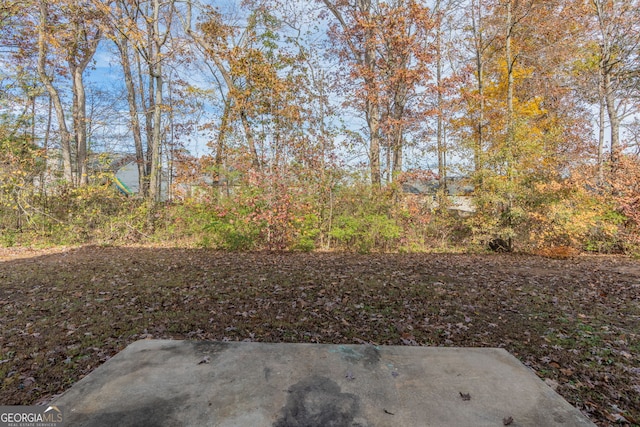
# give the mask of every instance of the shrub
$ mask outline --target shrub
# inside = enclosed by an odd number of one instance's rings
[[[337,193],[335,207],[335,216],[332,221],[329,236],[339,243],[339,247],[365,253],[375,250],[390,250],[395,249],[403,231],[395,219],[395,202],[396,195],[395,188],[377,189],[361,184],[356,184],[352,186],[340,188]]]
[[[316,247],[316,242],[321,233],[320,223],[320,219],[315,213],[309,213],[297,224],[297,235],[292,249],[307,252],[313,251]]]
[[[401,230],[394,220],[379,214],[364,214],[366,215],[351,217],[342,215],[336,219],[335,227],[331,230],[330,235],[348,248],[355,248],[358,252],[367,253],[375,249],[388,250],[393,246],[393,242],[401,236]]]

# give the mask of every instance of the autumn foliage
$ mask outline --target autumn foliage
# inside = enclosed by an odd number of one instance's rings
[[[413,0],[284,2],[245,0],[238,11],[190,1],[90,0],[80,2],[27,0],[2,6],[0,42],[4,49],[2,83],[0,218],[3,244],[168,242],[232,250],[483,251],[497,238],[512,250],[562,257],[577,251],[637,253],[639,247],[638,86],[638,2],[439,0],[430,4]],[[115,175],[128,155],[134,161],[140,193],[128,198],[114,190]],[[102,61],[107,56],[117,85],[105,88]],[[422,189],[415,194],[405,190],[414,183]]]

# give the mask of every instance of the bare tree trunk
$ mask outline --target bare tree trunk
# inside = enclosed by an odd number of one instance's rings
[[[246,138],[252,160],[252,166],[257,169],[261,169],[261,162],[258,154],[252,129],[248,118],[245,110],[243,109],[240,113],[241,120],[245,133]]]
[[[614,91],[612,85],[610,73],[605,72],[604,79],[604,85],[606,106],[610,128],[610,139],[611,137],[610,145],[612,166],[615,167],[619,157],[620,145],[620,128],[621,120],[617,111]]]
[[[228,133],[229,120],[229,116],[231,112],[231,108],[229,100],[225,100],[225,103],[220,125],[216,141],[216,150],[215,159],[214,163],[216,168],[217,180],[220,181],[221,177],[221,169],[224,161],[225,151],[225,140]]]
[[[474,41],[476,68],[476,74],[479,103],[478,120],[476,126],[476,138],[474,148],[474,168],[476,173],[481,172],[484,166],[482,162],[482,154],[484,147],[484,111],[485,107],[484,92],[484,62],[483,57],[484,45],[482,27],[483,23],[482,18],[482,0],[478,0],[478,5],[477,16],[474,4],[471,8],[473,29],[474,35]]]
[[[442,27],[442,22],[440,6],[440,0],[438,0],[435,6],[435,10],[437,14],[436,43],[436,79],[437,101],[437,127],[436,131],[438,163],[438,174],[442,184],[446,185],[445,152],[443,133],[444,131],[443,114],[442,77]]]
[[[143,150],[143,166],[144,170],[143,177],[143,186],[141,189],[141,193],[146,197],[148,197],[150,184],[149,179],[151,168],[150,153],[149,148],[152,144],[152,139],[153,99],[146,96],[144,91],[145,85],[142,68],[142,60],[139,52],[136,51],[134,58],[136,62],[140,102],[140,106],[144,114],[145,122],[144,124],[145,138],[147,150]],[[153,84],[150,77],[149,86]]]
[[[160,53],[162,45],[159,27],[160,0],[153,0],[153,35],[152,39],[153,53],[151,57],[150,69],[150,79],[155,83],[154,94],[153,123],[151,153],[151,169],[150,178],[149,201],[156,202],[160,201],[161,192],[160,190],[161,168],[160,147],[162,135],[162,113],[161,109],[163,101],[163,80]]]
[[[598,93],[599,91],[599,124],[598,147],[598,156],[597,160],[598,166],[598,179],[600,183],[604,183],[604,150],[605,128],[605,118],[606,106],[605,93],[606,93],[604,81],[603,69],[601,64],[599,76]]]
[[[129,107],[129,113],[136,155],[136,162],[138,171],[139,193],[145,198],[147,194],[146,177],[145,158],[143,148],[139,115],[136,99],[136,92],[131,69],[128,46],[128,41],[123,37],[117,37],[116,44],[119,50],[127,94],[127,98]]]
[[[402,129],[398,129],[395,133],[394,140],[393,152],[393,156],[392,163],[393,161],[393,166],[391,174],[392,176],[391,178],[393,182],[402,171],[403,155],[403,149],[404,139]]]
[[[506,163],[506,169],[507,177],[510,182],[513,178],[513,156],[515,139],[514,118],[514,72],[515,60],[512,51],[512,37],[515,24],[513,19],[512,0],[508,0],[506,5],[507,9],[506,14],[506,24],[505,55],[507,70],[507,116],[506,120],[507,132],[505,151]]]
[[[369,130],[370,145],[369,149],[370,167],[370,174],[371,184],[375,187],[380,187],[381,183],[380,150],[380,107],[376,90],[376,86],[373,78],[376,68],[376,48],[371,41],[374,37],[373,30],[370,28],[366,30],[364,44],[364,53],[363,64],[366,69],[368,74],[364,80],[367,88],[366,111],[366,119]],[[371,11],[371,0],[358,0],[358,5],[362,14],[369,17]],[[352,52],[356,55],[358,53]]]
[[[167,196],[167,200],[172,201],[173,199],[173,189],[174,167],[175,145],[175,114],[173,98],[172,80],[172,75],[170,72],[167,83],[168,89],[168,97],[169,119],[168,131],[169,135],[164,137],[164,149],[160,152],[162,158],[163,150],[164,152],[167,163],[167,181],[166,186]],[[162,185],[162,180],[159,184]]]
[[[36,95],[31,95],[29,98],[31,110],[31,114],[30,115],[31,119],[30,134],[30,138],[32,142],[35,142],[36,138]]]
[[[370,164],[371,184],[375,187],[380,187],[381,183],[380,151],[380,116],[378,103],[367,100],[367,105],[366,109],[367,113],[367,119],[370,135],[370,151],[369,149]]]
[[[155,101],[155,85],[156,81],[153,77],[154,70],[152,64],[147,64],[148,69],[147,73],[149,77],[147,88],[147,98],[145,111],[146,119],[147,145],[146,155],[147,161],[146,167],[149,178],[148,184],[150,193],[153,182],[151,179],[152,169],[152,155],[154,140],[154,113],[156,108]],[[153,50],[152,46],[149,50]],[[154,55],[151,51],[150,55]]]
[[[392,146],[393,154],[390,181],[394,181],[402,171],[404,138],[404,122],[403,118],[405,113],[405,109],[408,93],[407,83],[401,81],[397,83],[397,87],[395,89],[392,114],[393,121],[392,134]],[[408,66],[408,55],[402,54],[402,61],[401,68],[404,69]]]
[[[88,184],[87,155],[87,131],[86,108],[86,98],[82,74],[83,70],[76,66],[73,70],[74,114],[74,125],[77,149],[76,148],[77,185],[83,186]]]
[[[394,181],[402,171],[404,138],[404,133],[403,118],[405,110],[407,91],[406,85],[401,82],[394,95],[393,117],[392,148],[393,153],[390,181]]]
[[[53,105],[51,96],[49,96],[48,99],[47,119],[43,141],[43,149],[45,161],[44,166],[40,175],[40,194],[41,200],[44,204],[46,200],[46,187],[45,182],[47,175],[49,167],[49,142],[51,130],[52,121]]]
[[[507,78],[507,134],[505,151],[506,163],[506,176],[509,184],[506,193],[507,198],[506,217],[506,226],[512,227],[512,219],[513,201],[514,197],[512,185],[514,179],[513,160],[515,138],[514,119],[514,71],[515,61],[512,51],[512,37],[515,24],[513,19],[512,0],[507,0],[507,9],[506,22],[507,24],[505,46],[505,57],[508,75]],[[508,242],[508,250],[512,251],[512,239],[509,235]]]

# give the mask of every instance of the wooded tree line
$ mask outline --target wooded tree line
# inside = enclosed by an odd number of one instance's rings
[[[368,236],[371,248],[406,239],[426,244],[427,234],[412,229],[430,224],[432,231],[443,229],[448,240],[460,235],[477,242],[497,236],[543,245],[601,240],[592,249],[635,243],[640,197],[637,186],[640,133],[640,2],[636,0],[319,0],[315,1],[249,0],[238,2],[155,0],[9,0],[0,5],[2,186],[3,212],[17,217],[17,225],[47,218],[55,224],[66,222],[52,206],[54,198],[92,194],[83,188],[103,183],[105,177],[96,175],[95,159],[107,154],[106,139],[121,134],[117,150],[131,152],[137,164],[140,192],[148,212],[155,212],[161,197],[161,178],[168,173],[174,186],[189,184],[184,198],[209,203],[208,230],[226,230],[241,242],[264,239],[269,247],[291,247],[293,242],[352,243],[367,230],[377,229],[375,236]],[[442,190],[437,211],[400,196],[402,183],[421,177],[436,177],[444,184],[450,176],[464,176],[473,186],[477,213],[471,218],[449,218]],[[206,140],[206,154],[195,156],[190,152],[195,142]]]

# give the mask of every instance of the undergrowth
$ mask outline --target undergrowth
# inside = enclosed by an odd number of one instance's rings
[[[640,254],[637,224],[612,199],[587,191],[581,184],[562,182],[540,184],[530,189],[509,209],[479,190],[474,197],[475,213],[453,210],[446,195],[415,195],[402,193],[397,185],[379,189],[359,183],[321,188],[319,193],[306,191],[306,187],[268,180],[253,179],[234,187],[224,195],[214,187],[196,197],[164,202],[151,206],[141,199],[120,194],[107,182],[79,188],[60,185],[44,193],[35,189],[20,193],[21,204],[13,204],[6,197],[0,205],[0,246],[49,246],[93,243],[100,245],[153,244],[208,248],[236,251],[259,250],[288,250],[292,251],[339,250],[364,253],[379,252],[474,252],[487,250],[489,241],[498,238],[512,241],[514,251],[544,254],[558,252],[559,246],[566,253],[583,252]]]

